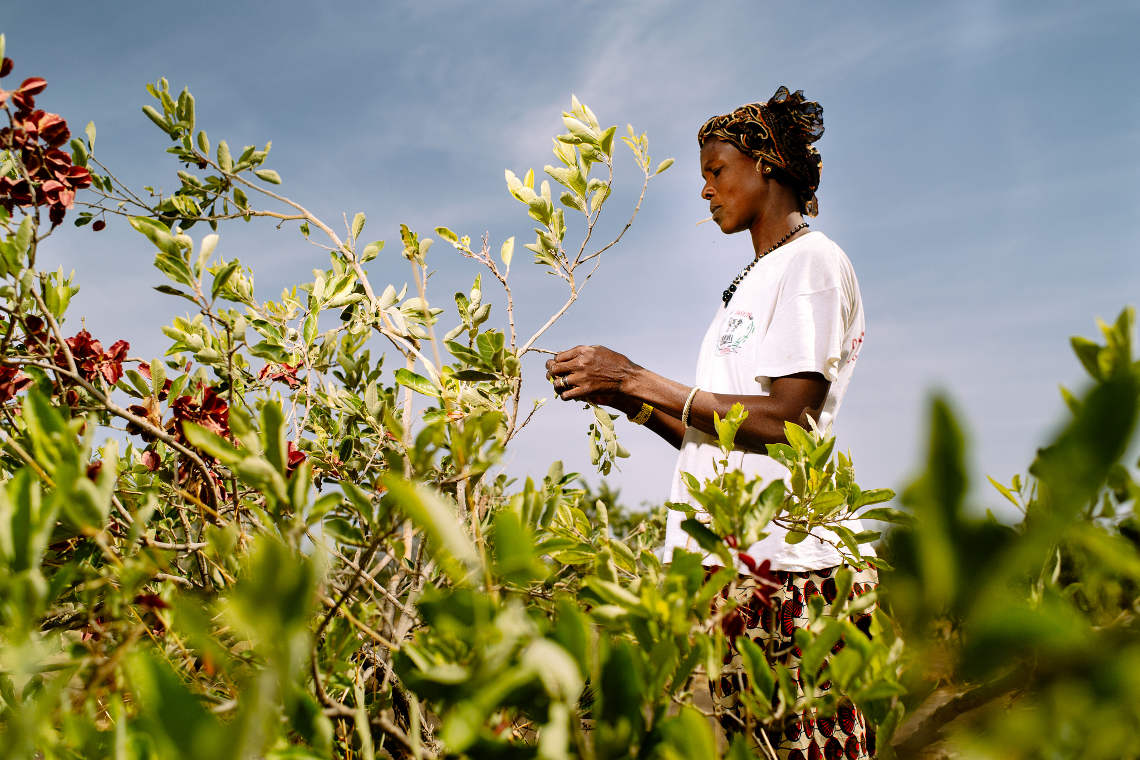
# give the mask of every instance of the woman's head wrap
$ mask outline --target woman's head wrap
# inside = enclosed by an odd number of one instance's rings
[[[802,212],[810,216],[818,215],[818,203],[815,194],[819,184],[822,165],[819,151],[811,145],[823,135],[822,107],[818,103],[805,100],[802,89],[791,93],[785,86],[781,86],[767,103],[760,102],[744,105],[727,114],[712,117],[698,130],[698,143],[702,146],[709,140],[717,139],[729,142],[742,152],[773,167],[777,179],[792,187],[798,194]]]

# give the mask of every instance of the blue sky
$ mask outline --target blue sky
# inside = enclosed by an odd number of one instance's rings
[[[671,378],[692,381],[697,346],[725,284],[752,255],[747,236],[724,236],[704,219],[694,133],[704,119],[789,85],[824,105],[822,213],[813,223],[847,250],[860,279],[868,321],[867,343],[837,424],[840,447],[851,451],[863,486],[901,486],[922,457],[925,402],[936,389],[947,393],[965,418],[978,471],[1004,479],[1023,468],[1063,415],[1057,384],[1081,384],[1067,336],[1095,334],[1095,317],[1111,318],[1140,294],[1140,101],[1135,96],[1140,8],[1135,2],[768,3],[427,2],[18,4],[0,14],[17,77],[44,76],[50,83],[39,104],[65,116],[77,131],[90,119],[98,125],[97,155],[129,183],[175,187],[162,136],[140,113],[146,83],[165,75],[176,90],[188,85],[197,97],[199,123],[232,145],[274,141],[269,163],[286,179],[283,190],[328,219],[365,211],[370,237],[397,241],[400,222],[426,233],[439,224],[476,237],[531,239],[531,222],[504,189],[503,170],[541,169],[573,92],[607,124],[629,122],[649,135],[652,154],[678,163],[652,184],[640,218],[567,317],[540,342],[550,349],[600,342]],[[131,339],[134,354],[152,356],[163,346],[159,327],[181,311],[179,303],[148,290],[161,282],[144,239],[117,223],[101,234],[68,229],[53,239],[48,255],[77,273],[83,288],[72,309],[98,337]],[[254,265],[259,296],[270,298],[328,261],[292,231],[236,224],[223,230],[219,253]],[[587,412],[554,402],[538,415],[510,456],[510,471],[540,475],[555,457],[585,472]],[[611,479],[631,504],[664,499],[675,453],[644,430],[618,424],[632,456]],[[525,327],[541,325],[562,292],[520,254],[515,267],[519,320]],[[431,288],[438,302],[469,285],[477,270],[438,246]],[[636,168],[620,155],[610,229],[632,201]],[[409,275],[393,244],[370,270],[373,281],[403,283]],[[528,368],[527,397],[549,395],[537,362]],[[979,487],[977,502],[996,506],[999,500]]]

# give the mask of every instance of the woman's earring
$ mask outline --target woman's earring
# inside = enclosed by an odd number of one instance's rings
[[[772,169],[770,165],[764,164],[762,170],[762,174],[766,176],[772,174]]]

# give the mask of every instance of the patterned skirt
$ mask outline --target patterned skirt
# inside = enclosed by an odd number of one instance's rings
[[[723,624],[731,645],[719,683],[710,684],[714,704],[724,712],[720,722],[729,738],[743,730],[733,711],[738,705],[737,692],[744,684],[744,671],[740,655],[733,644],[738,636],[747,636],[768,653],[770,665],[781,664],[788,668],[799,697],[803,695],[803,685],[799,673],[801,652],[794,642],[794,630],[808,626],[807,599],[820,594],[825,600],[824,615],[828,613],[837,593],[834,577],[838,567],[803,572],[777,571],[773,573],[780,587],[773,590],[767,604],[758,590],[759,581],[750,576],[740,576],[733,597],[739,606],[724,618]],[[849,701],[842,700],[833,716],[820,716],[814,709],[787,716],[778,725],[765,730],[765,736],[750,737],[757,748],[771,746],[781,760],[861,760],[874,757],[874,736],[860,711]],[[854,598],[878,587],[877,570],[869,568],[856,570],[850,598]],[[872,605],[852,622],[870,637]],[[816,687],[823,692],[830,688],[830,682],[824,681]],[[845,645],[841,638],[832,650],[833,655]],[[723,604],[724,597],[715,604]]]

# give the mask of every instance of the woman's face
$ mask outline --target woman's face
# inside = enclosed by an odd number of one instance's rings
[[[750,229],[761,213],[766,195],[768,183],[756,169],[756,162],[730,143],[720,140],[710,140],[703,145],[700,152],[701,170],[704,181],[701,197],[708,201],[713,219],[724,233],[729,234]]]

